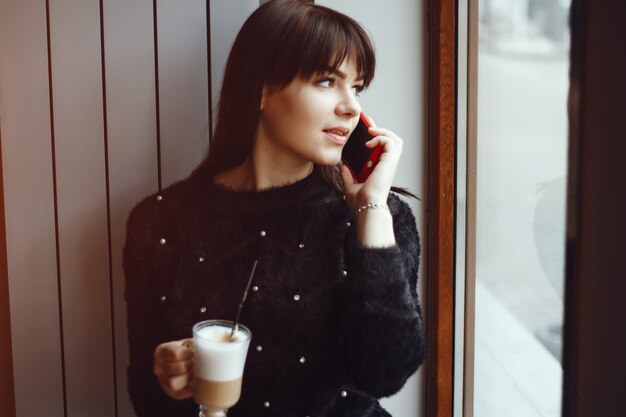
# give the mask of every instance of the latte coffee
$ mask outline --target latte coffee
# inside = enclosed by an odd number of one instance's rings
[[[194,394],[194,398],[198,404],[202,405],[206,408],[213,408],[221,410],[227,409],[235,405],[239,399],[241,393],[242,377],[231,381],[211,381],[198,377],[194,376],[193,382]]]
[[[249,330],[244,326],[239,325],[238,331],[230,338],[232,327],[231,322],[218,320],[210,320],[197,323],[193,329],[194,339],[193,390],[194,401],[203,407],[202,413],[207,416],[216,416],[225,415],[224,411],[236,404],[240,397],[243,371],[251,334]]]

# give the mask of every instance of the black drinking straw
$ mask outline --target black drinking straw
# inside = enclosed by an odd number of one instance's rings
[[[248,291],[252,281],[258,261],[259,260],[255,260],[252,269],[249,279],[247,284],[240,304],[238,310],[235,321],[233,325],[232,330],[230,336],[230,340],[232,341],[235,333],[238,329],[238,325],[243,305],[247,297]]]

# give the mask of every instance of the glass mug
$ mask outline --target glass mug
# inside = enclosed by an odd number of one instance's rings
[[[239,324],[232,341],[230,338],[233,322],[224,320],[208,320],[194,324],[193,331],[194,357],[192,390],[194,399],[200,407],[199,417],[217,417],[226,416],[226,411],[237,403],[240,398],[244,366],[251,337],[251,331],[244,326]]]

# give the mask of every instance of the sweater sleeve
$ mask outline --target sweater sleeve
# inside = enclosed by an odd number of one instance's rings
[[[163,310],[163,302],[157,288],[153,250],[150,250],[152,239],[147,219],[149,210],[145,201],[134,209],[128,219],[126,241],[123,253],[123,267],[125,275],[125,291],[127,310],[127,325],[130,359],[127,375],[130,398],[137,416],[142,417],[195,415],[193,411],[193,404],[192,400],[178,401],[170,398],[163,392],[153,371],[153,352],[158,344],[168,341],[168,330],[164,329]]]
[[[376,397],[389,396],[398,391],[423,361],[425,353],[425,337],[420,306],[416,289],[420,250],[419,238],[414,217],[409,206],[395,195],[391,195],[388,202],[393,218],[396,245],[388,248],[368,248],[359,244],[354,233],[347,237],[345,258],[348,274],[345,285],[345,304],[341,318],[345,362],[348,373],[355,388]]]

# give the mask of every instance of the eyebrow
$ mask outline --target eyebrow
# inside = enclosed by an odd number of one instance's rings
[[[347,78],[347,74],[340,70],[336,68],[327,68],[327,71],[331,73],[335,74],[341,78],[345,80]],[[364,77],[362,76],[358,78],[354,81],[363,81],[364,79]]]

